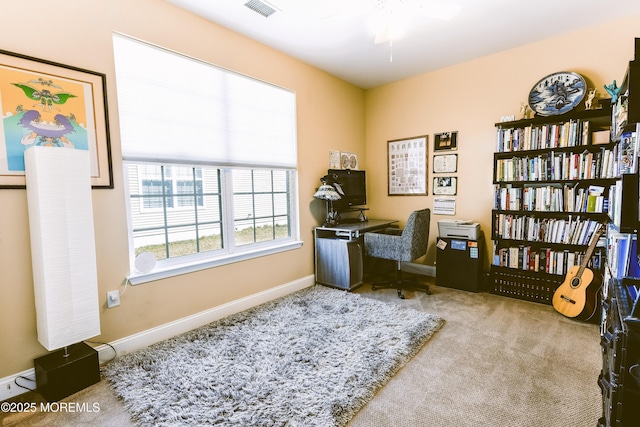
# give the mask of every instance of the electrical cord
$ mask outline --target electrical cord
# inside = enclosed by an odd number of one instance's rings
[[[20,375],[18,377],[14,378],[14,382],[16,385],[17,386],[30,391],[35,392],[37,391],[37,387],[33,389],[23,385],[19,384],[18,381],[19,378],[22,379],[33,382],[35,383],[36,381],[27,377]]]
[[[124,288],[122,292],[120,293],[121,297],[126,291],[130,283],[130,279],[127,277],[125,279]]]
[[[102,345],[105,345],[111,348],[114,354],[113,357],[104,362],[105,363],[107,363],[113,360],[117,357],[117,351],[114,346],[110,344],[105,342],[89,341],[85,341],[86,343]]]

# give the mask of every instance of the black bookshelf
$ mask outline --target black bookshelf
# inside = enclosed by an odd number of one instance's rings
[[[495,294],[551,305],[554,292],[562,284],[569,267],[580,264],[590,242],[588,233],[579,243],[570,243],[575,239],[547,241],[542,241],[537,238],[528,239],[528,233],[524,233],[524,238],[512,239],[498,232],[500,220],[508,217],[550,221],[554,220],[567,222],[578,217],[583,221],[602,223],[608,222],[607,206],[602,203],[597,212],[584,212],[582,207],[575,212],[565,211],[567,199],[562,200],[563,209],[540,211],[520,206],[503,208],[498,198],[503,189],[519,189],[524,192],[525,188],[550,187],[563,192],[570,187],[576,190],[587,189],[591,186],[604,187],[602,197],[608,201],[610,188],[619,178],[606,169],[605,153],[614,162],[618,157],[618,144],[610,141],[610,133],[612,112],[610,99],[599,100],[599,108],[590,110],[574,111],[559,116],[539,117],[496,123],[496,151],[494,155],[494,208],[492,215],[493,258],[490,273],[490,291]],[[582,170],[559,170],[555,156],[579,156]],[[589,264],[592,269],[602,272],[606,263],[606,249],[600,246],[594,252]],[[593,133],[605,131],[606,141],[594,143]],[[556,267],[549,268],[549,262]]]

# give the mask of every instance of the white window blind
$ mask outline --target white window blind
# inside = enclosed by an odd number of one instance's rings
[[[269,167],[295,169],[297,165],[296,113],[295,94],[291,91],[226,70],[192,58],[119,35],[114,35],[113,39],[117,78],[118,99],[123,158],[132,161],[180,162],[224,166]]]

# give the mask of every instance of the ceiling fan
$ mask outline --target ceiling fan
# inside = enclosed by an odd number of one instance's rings
[[[321,19],[326,19],[338,17],[351,17],[370,16],[370,25],[375,36],[374,43],[379,44],[393,41],[401,37],[409,28],[413,17],[419,16],[444,20],[449,20],[455,17],[461,10],[461,6],[455,3],[439,0],[357,0],[347,2],[343,1],[337,2],[328,1],[324,3],[324,13]]]

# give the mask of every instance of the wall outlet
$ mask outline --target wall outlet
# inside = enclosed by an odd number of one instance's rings
[[[108,308],[112,308],[120,305],[120,293],[118,290],[114,291],[107,292],[107,306]]]

